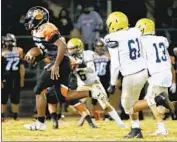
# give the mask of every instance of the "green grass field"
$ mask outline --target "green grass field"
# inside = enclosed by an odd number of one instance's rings
[[[105,141],[132,140],[136,141],[139,140],[139,139],[124,139],[123,136],[127,134],[129,132],[129,128],[127,129],[122,129],[117,126],[114,121],[96,121],[96,124],[100,127],[96,129],[91,129],[85,121],[85,123],[83,127],[78,127],[76,126],[78,118],[80,117],[66,117],[65,120],[60,123],[59,129],[52,129],[51,122],[47,120],[47,130],[43,131],[33,131],[25,130],[23,126],[24,124],[32,122],[32,119],[28,118],[22,118],[18,121],[15,121],[11,119],[7,119],[6,121],[2,123],[2,140],[5,141],[59,141],[79,141],[83,140],[88,141]],[[144,139],[140,139],[142,141],[172,141],[177,140],[177,121],[167,120],[165,122],[167,129],[168,127],[169,135],[165,137],[163,136],[158,136],[154,137],[149,135],[152,133],[156,130],[156,125],[154,120],[150,117],[144,119],[146,120],[141,121],[141,126],[144,137]],[[129,126],[130,126],[130,122],[128,121],[123,121]]]

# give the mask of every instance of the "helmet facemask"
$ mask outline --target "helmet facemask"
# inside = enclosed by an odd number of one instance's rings
[[[48,22],[49,20],[49,14],[47,10],[47,9],[44,8],[39,6],[35,6],[37,7],[31,7],[33,8],[29,9],[24,20],[24,25],[27,30],[31,30],[36,29],[41,25],[44,23]]]
[[[95,43],[94,47],[95,45],[95,52],[100,55],[103,55],[105,51],[104,45],[103,41],[99,40]]]
[[[68,53],[71,57],[72,56],[76,58],[81,56],[80,55],[82,54],[82,49],[81,49],[77,46],[73,47],[69,47],[68,49]]]
[[[3,43],[4,41],[4,47],[10,50],[12,50],[12,48],[16,46],[16,39],[14,35],[9,33],[7,33],[5,37]]]

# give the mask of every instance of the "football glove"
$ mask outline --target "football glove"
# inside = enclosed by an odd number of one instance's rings
[[[109,94],[113,94],[115,91],[115,86],[111,85],[110,85],[107,90],[107,91]]]
[[[172,83],[171,88],[170,86],[170,90],[173,94],[176,93],[176,83]]]

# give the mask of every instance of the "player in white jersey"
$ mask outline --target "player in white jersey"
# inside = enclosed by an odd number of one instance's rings
[[[77,78],[78,86],[77,90],[80,91],[84,91],[94,89],[92,90],[99,93],[95,96],[93,94],[92,98],[97,100],[102,108],[106,111],[108,112],[108,113],[115,121],[120,127],[125,127],[125,125],[119,117],[117,113],[113,107],[112,107],[108,101],[107,94],[99,79],[99,78],[96,73],[94,63],[94,52],[89,50],[85,51],[84,52],[83,45],[83,44],[81,40],[77,38],[73,38],[68,41],[67,46],[69,56],[72,62],[75,62],[76,67],[73,70],[73,71]]]
[[[162,106],[156,107],[156,102],[158,98],[162,96],[167,101],[165,102],[169,102],[167,95],[168,93],[168,87],[170,87],[172,83],[172,76],[170,58],[169,54],[167,50],[169,44],[166,38],[162,36],[156,36],[155,33],[155,25],[153,21],[147,18],[142,18],[144,19],[140,19],[136,24],[136,27],[139,28],[142,33],[141,42],[144,52],[144,57],[146,60],[148,67],[148,69],[150,76],[148,79],[149,86],[148,87],[147,94],[146,94],[144,102],[142,101],[138,101],[141,102],[140,106],[148,106],[152,109],[153,114],[157,121],[157,131],[151,135],[166,135],[168,134],[163,121],[163,115],[164,113],[158,111],[158,107],[159,109]],[[139,103],[137,102],[134,107],[134,112],[138,109],[137,104]]]
[[[132,138],[134,137],[139,138],[143,138],[139,124],[139,122],[138,113],[130,113],[135,102],[138,101],[140,93],[146,81],[147,81],[148,75],[146,67],[146,63],[143,57],[141,45],[140,43],[141,33],[138,28],[129,28],[128,25],[128,19],[126,15],[124,13],[120,12],[112,12],[108,17],[106,23],[109,33],[109,34],[105,36],[105,41],[108,47],[109,52],[111,57],[111,79],[110,86],[108,89],[109,93],[113,93],[115,91],[115,87],[119,72],[120,71],[123,76],[122,90],[121,101],[123,107],[125,111],[125,113],[129,114],[132,124],[132,128],[130,132],[127,136],[124,137],[128,138]]]

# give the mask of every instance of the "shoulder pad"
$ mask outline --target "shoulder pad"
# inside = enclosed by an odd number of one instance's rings
[[[44,40],[48,40],[46,41],[50,40],[51,37],[56,34],[60,34],[58,29],[54,24],[50,23],[46,23],[46,24],[41,25],[39,29],[40,34],[41,32],[42,37],[43,37],[46,39]]]

